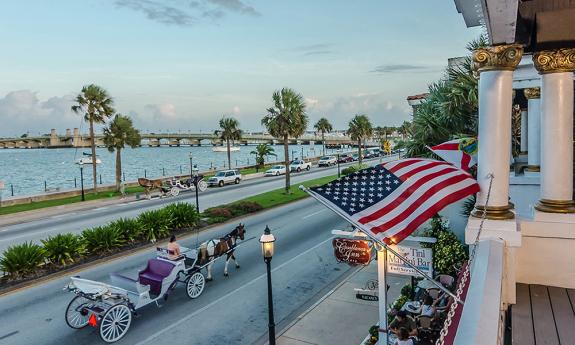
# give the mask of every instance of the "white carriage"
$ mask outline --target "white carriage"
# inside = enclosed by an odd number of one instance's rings
[[[196,187],[192,180],[193,179],[188,179],[184,184],[178,179],[173,179],[168,181],[169,195],[173,196],[177,196],[182,191],[195,191]],[[203,175],[198,178],[200,179],[197,183],[197,187],[199,192],[204,192],[208,187],[207,183],[203,179]]]
[[[210,263],[198,265],[198,250],[181,247],[182,255],[174,258],[168,250],[163,248],[157,248],[157,258],[148,260],[146,268],[139,272],[137,281],[133,279],[114,273],[110,274],[111,284],[71,276],[71,281],[64,289],[75,293],[76,295],[67,306],[65,316],[66,322],[71,328],[80,329],[87,326],[98,327],[100,336],[105,342],[110,343],[118,341],[127,333],[132,321],[132,315],[136,314],[137,310],[152,303],[157,303],[162,299],[167,300],[169,293],[180,283],[185,283],[187,295],[193,299],[199,297],[204,290],[206,279],[200,271]]]

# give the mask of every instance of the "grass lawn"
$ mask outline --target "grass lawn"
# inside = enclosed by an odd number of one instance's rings
[[[307,187],[324,184],[336,179],[338,177],[334,175],[315,179],[292,185],[290,189],[290,194],[285,194],[285,189],[283,188],[274,190],[253,196],[240,200],[243,201],[250,201],[259,203],[264,209],[299,200],[309,196],[308,194],[298,188],[302,184]]]
[[[66,198],[51,200],[41,201],[24,204],[2,207],[0,207],[0,215],[3,215],[32,210],[75,203],[80,202],[81,200],[81,196],[75,196]],[[117,192],[109,191],[107,192],[99,192],[98,194],[90,193],[85,193],[85,201],[109,198],[113,198],[121,195]],[[143,193],[144,189],[138,186],[136,187],[127,187],[125,190],[126,194]]]

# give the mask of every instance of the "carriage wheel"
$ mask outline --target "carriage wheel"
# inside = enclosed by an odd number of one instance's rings
[[[200,181],[198,184],[198,188],[201,192],[205,191],[208,187],[207,183],[204,181]]]
[[[70,302],[67,307],[65,317],[67,325],[72,328],[76,329],[80,329],[84,327],[88,324],[89,320],[89,312],[83,308],[94,302],[82,296],[75,296]]]
[[[100,323],[100,336],[105,342],[110,343],[120,340],[127,332],[130,326],[132,317],[132,313],[128,307],[124,304],[116,304],[107,310]]]
[[[200,272],[195,272],[195,273],[191,275],[187,282],[186,289],[188,296],[192,299],[194,299],[200,296],[204,289],[205,285],[205,279],[204,275]]]
[[[170,194],[175,197],[176,196],[180,195],[179,194],[179,188],[177,187],[172,187],[170,191]]]

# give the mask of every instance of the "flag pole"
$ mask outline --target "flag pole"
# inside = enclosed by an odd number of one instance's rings
[[[385,243],[374,236],[368,231],[363,231],[368,237],[376,243],[382,246],[393,254],[402,261],[408,266],[413,269],[418,273],[424,278],[428,280],[434,285],[442,291],[452,297],[454,300],[462,305],[465,303],[440,283],[436,281],[431,277],[413,264],[403,256],[398,253]],[[307,193],[312,197],[331,210],[345,219],[354,226],[358,229],[363,230],[363,225],[351,219],[340,210],[327,203],[323,198],[304,186],[300,184],[299,189]]]
[[[386,278],[387,272],[387,253],[385,249],[386,248],[382,248],[377,251],[378,279],[378,294],[380,297],[378,308],[379,308],[379,327],[378,331],[379,335],[378,339],[380,344],[388,344],[388,333],[387,310],[387,282]]]

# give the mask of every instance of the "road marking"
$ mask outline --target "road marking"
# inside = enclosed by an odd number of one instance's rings
[[[78,213],[79,212],[73,212],[69,213],[66,213],[58,215],[52,216],[51,215],[50,219],[59,219],[69,217]]]
[[[18,334],[20,332],[18,331],[14,331],[12,332],[2,336],[0,336],[0,340],[2,340],[14,335]]]
[[[224,295],[184,318],[157,332],[153,334],[144,340],[137,343],[136,345],[142,345],[147,343],[153,340],[164,333],[180,325],[188,320],[193,317],[201,313],[223,300],[243,289],[251,285],[262,278],[266,277],[266,274],[262,274],[251,281],[240,287]],[[291,259],[276,267],[271,271],[274,272],[278,270],[302,256],[324,244],[332,240],[332,237],[331,237],[297,255]]]
[[[109,208],[109,206],[102,206],[104,207],[100,207],[93,210],[94,211],[105,210]]]
[[[302,219],[306,219],[314,216],[321,213],[321,212],[325,212],[323,211],[328,210],[324,208],[324,209],[321,210],[305,216],[303,217],[302,218]]]

